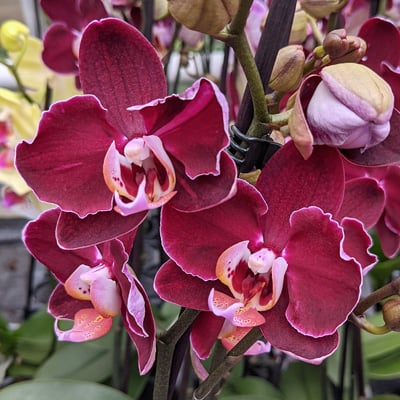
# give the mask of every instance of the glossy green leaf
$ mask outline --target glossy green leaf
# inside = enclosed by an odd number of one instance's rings
[[[400,350],[391,354],[387,354],[373,360],[369,360],[368,365],[368,377],[374,379],[391,379],[400,378]]]
[[[113,367],[112,362],[112,347],[107,348],[95,342],[75,343],[66,343],[55,352],[37,371],[35,377],[37,379],[43,379],[56,378],[84,380],[94,382],[101,382],[111,376]]]
[[[107,386],[101,385],[96,383],[70,380],[34,380],[13,384],[5,388],[0,391],[0,400],[69,400],[74,399],[97,400],[131,400],[129,396]]]
[[[322,373],[323,371],[321,367],[300,362],[293,362],[286,370],[282,372],[281,383],[280,387],[283,394],[283,398],[286,400],[321,400],[322,396]]]
[[[15,349],[19,357],[25,361],[32,364],[41,364],[48,355],[52,348],[54,339],[53,326],[54,320],[45,310],[41,310],[33,314],[28,320],[27,320],[15,331],[16,339],[16,347]]]
[[[264,379],[256,377],[249,376],[241,378],[230,381],[225,390],[223,390],[219,398],[226,400],[231,398],[253,398],[250,396],[262,396],[262,399],[275,400],[282,400],[284,399],[280,391],[274,387],[271,383]],[[240,397],[235,397],[238,395]]]

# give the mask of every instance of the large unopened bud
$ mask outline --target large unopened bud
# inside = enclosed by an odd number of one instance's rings
[[[310,15],[316,18],[323,18],[329,15],[334,12],[339,11],[342,5],[340,0],[300,0],[301,7]]]
[[[321,74],[322,79],[313,94],[307,108],[307,120],[314,138],[314,144],[325,144],[345,149],[360,148],[362,151],[383,141],[388,135],[390,131],[390,120],[394,105],[394,95],[389,85],[378,75],[366,66],[354,63],[333,64],[322,69]]]
[[[390,299],[384,303],[382,307],[383,317],[386,325],[390,330],[400,332],[400,298],[396,297],[391,299]]]
[[[289,44],[299,44],[304,42],[307,37],[308,31],[308,25],[307,16],[304,10],[303,11],[298,3],[297,3],[290,34],[289,40]]]
[[[168,0],[168,5],[171,15],[179,22],[191,29],[208,34],[217,34],[230,22],[233,16],[237,13],[239,2],[241,0]]]
[[[333,63],[346,62],[359,62],[365,54],[366,48],[366,42],[362,38],[355,36],[347,35],[345,29],[339,29],[331,31],[327,34],[323,42],[323,46],[325,53],[329,55]]]
[[[0,30],[0,41],[1,45],[6,51],[13,52],[19,51],[23,49],[29,35],[29,28],[21,22],[14,20],[8,20],[1,25]]]
[[[301,45],[291,45],[283,47],[279,51],[271,75],[269,83],[270,88],[277,91],[284,92],[295,90],[299,85],[303,74],[303,70],[305,62],[305,54]]]

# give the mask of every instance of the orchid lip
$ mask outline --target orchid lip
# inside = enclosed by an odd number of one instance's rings
[[[112,143],[108,150],[104,160],[103,169],[104,178],[107,185],[114,194],[115,210],[125,216],[159,207],[163,205],[171,199],[176,193],[175,189],[176,179],[174,168],[172,162],[164,148],[161,139],[153,135],[148,136],[136,137],[129,141],[125,146],[122,155],[116,148],[115,143]]]

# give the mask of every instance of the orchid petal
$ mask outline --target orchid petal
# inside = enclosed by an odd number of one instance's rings
[[[195,353],[200,359],[207,359],[210,355],[213,346],[217,339],[225,320],[223,318],[215,316],[212,312],[200,312],[199,316],[197,317],[192,326],[191,331],[190,337],[192,346]]]
[[[240,327],[225,323],[219,336],[223,345],[228,351],[232,349],[242,339],[249,333],[252,328]],[[269,352],[271,349],[271,345],[261,340],[257,340],[247,349],[244,355],[257,355]]]
[[[94,280],[90,287],[90,298],[94,307],[96,311],[104,317],[113,317],[119,314],[121,309],[121,297],[118,288],[117,284],[114,280],[102,277],[101,277]]]
[[[169,202],[169,206],[183,212],[196,212],[210,208],[222,203],[233,196],[236,191],[236,184],[237,170],[234,162],[226,152],[222,152],[220,160],[220,173],[218,176],[210,175],[203,175],[193,180],[189,179],[185,174],[183,168],[179,163],[175,163],[175,169],[177,181],[176,184],[176,194],[173,199]]]
[[[290,219],[291,226],[289,239],[283,255],[289,265],[286,275],[289,298],[294,300],[289,302],[286,312],[286,316],[290,324],[301,333],[315,338],[333,334],[346,320],[358,302],[361,290],[362,274],[359,263],[348,257],[342,248],[344,234],[343,230],[330,214],[323,213],[321,209],[314,207],[308,207],[294,212]],[[309,256],[304,258],[305,250]]]
[[[194,213],[181,213],[168,206],[164,207],[161,212],[161,232],[164,248],[171,258],[177,262],[185,272],[209,280],[216,280],[215,268],[217,261],[222,252],[231,246],[243,240],[249,240],[250,246],[260,245],[263,241],[261,226],[267,207],[263,199],[256,189],[245,182],[238,179],[238,190],[235,196],[215,207]],[[187,226],[196,227],[196,231],[192,232],[188,239]],[[252,203],[252,207],[246,206]],[[238,209],[242,211],[238,214]]]
[[[363,275],[366,275],[375,265],[378,260],[377,256],[369,251],[372,245],[372,239],[365,230],[361,222],[352,218],[345,218],[340,222],[344,230],[343,249],[346,254],[361,265]]]
[[[159,136],[162,140],[166,151],[183,164],[186,174],[190,179],[194,179],[203,174],[211,174],[216,176],[220,173],[219,164],[220,153],[229,145],[228,126],[228,116],[226,100],[215,84],[205,79],[201,79],[196,82],[181,95],[173,95],[157,102],[156,106],[142,108],[141,113],[144,118],[147,130],[150,133]]]
[[[385,214],[384,214],[377,223],[376,228],[382,250],[385,256],[389,258],[394,258],[398,253],[400,249],[400,236],[398,232],[394,232],[390,229],[388,227],[385,221]]]
[[[74,299],[67,294],[63,285],[59,284],[53,291],[49,299],[48,304],[48,311],[54,318],[59,319],[66,319],[73,320],[75,315],[78,311],[82,309],[91,308],[92,306],[90,301]]]
[[[59,340],[61,341],[82,342],[96,339],[103,336],[108,333],[112,326],[112,318],[106,318],[100,315],[95,309],[90,308],[88,309],[80,309],[75,315],[73,328],[64,332],[58,328],[58,320],[55,321],[55,332]]]
[[[216,282],[206,282],[194,276],[187,274],[176,264],[173,261],[169,260],[159,269],[155,277],[154,288],[157,293],[163,300],[189,308],[205,311],[209,311],[208,298],[210,291],[213,287],[218,287],[218,291],[222,289],[223,285]]]
[[[317,364],[330,355],[338,348],[338,333],[318,338],[313,337],[301,334],[289,324],[285,317],[285,311],[289,301],[286,293],[284,292],[275,307],[268,311],[263,313],[267,322],[263,325],[260,328],[264,336],[273,347],[282,351],[296,358],[310,363]]]
[[[100,21],[95,21],[89,24],[82,35],[79,56],[80,77],[84,93],[90,93],[98,97],[103,105],[108,111],[109,122],[124,135],[129,138],[137,134],[144,134],[145,130],[142,119],[137,112],[126,111],[129,106],[144,104],[156,98],[163,98],[166,94],[166,81],[161,62],[158,55],[152,46],[137,29],[121,20],[114,18],[107,18]]]
[[[343,203],[338,213],[337,218],[339,221],[345,217],[350,217],[358,219],[363,222],[366,228],[370,228],[376,224],[382,213],[385,206],[385,193],[382,187],[376,179],[367,177],[361,177],[346,181]]]
[[[50,270],[60,282],[64,282],[72,274],[76,267],[82,264],[91,265],[97,265],[101,258],[101,254],[95,246],[89,246],[72,252],[63,250],[58,246],[55,235],[56,224],[60,213],[60,209],[52,209],[44,212],[35,220],[28,223],[25,227],[23,233],[23,239],[26,246],[30,253]]]
[[[90,285],[82,280],[81,275],[86,272],[91,270],[90,266],[84,265],[79,265],[76,269],[69,277],[64,283],[64,287],[68,295],[76,299],[83,300],[90,300],[91,296],[90,295]]]
[[[18,170],[32,189],[41,200],[59,205],[62,210],[74,212],[81,217],[101,211],[111,210],[112,204],[112,194],[105,184],[102,171],[103,160],[107,150],[113,140],[120,141],[120,135],[105,121],[105,111],[93,96],[76,96],[68,100],[55,103],[43,115],[38,130],[38,134],[32,143],[23,142],[18,145],[16,151],[16,165]],[[59,122],[69,120],[64,124]],[[82,201],[83,196],[87,201]]]
[[[56,230],[56,235],[59,246],[66,249],[75,249],[98,244],[118,237],[133,231],[143,222],[147,214],[146,212],[135,214],[128,216],[123,216],[113,210],[109,212],[100,212],[94,215],[90,215],[85,218],[81,219],[73,213],[66,213],[62,212],[59,217]]]
[[[312,155],[308,160],[304,160],[295,147],[293,142],[289,142],[282,147],[268,162],[261,173],[256,185],[264,197],[269,207],[269,211],[266,217],[264,237],[269,249],[279,254],[285,245],[289,235],[289,220],[292,212],[301,208],[313,205],[320,207],[326,212],[334,214],[338,211],[343,199],[344,187],[344,170],[340,155],[337,149],[321,146],[315,147]]]

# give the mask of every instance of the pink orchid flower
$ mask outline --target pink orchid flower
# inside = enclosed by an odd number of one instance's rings
[[[55,319],[55,331],[59,340],[79,342],[95,339],[104,335],[111,329],[113,318],[120,314],[125,327],[130,337],[137,347],[140,373],[144,374],[148,372],[153,364],[155,357],[155,324],[152,313],[150,303],[144,289],[127,263],[129,256],[125,247],[130,250],[135,234],[112,240],[103,244],[70,251],[60,248],[58,244],[54,233],[60,211],[56,209],[51,209],[41,214],[38,219],[27,224],[23,234],[24,241],[31,254],[46,266],[59,282],[49,300],[48,310]],[[61,330],[58,325],[59,320],[73,320],[73,327],[68,330]]]
[[[360,166],[345,162],[346,179],[344,200],[338,217],[349,216],[362,221],[367,229],[375,228],[382,250],[386,257],[391,258],[395,257],[398,253],[400,249],[400,165],[393,165],[381,167],[370,167]]]
[[[259,327],[268,343],[256,342],[250,352],[266,351],[269,344],[300,359],[317,363],[332,353],[338,345],[337,328],[343,324],[358,302],[364,269],[376,263],[376,257],[368,252],[372,240],[357,219],[345,218],[340,225],[334,218],[341,205],[344,187],[344,175],[342,162],[337,149],[321,146],[317,148],[306,162],[296,150],[293,142],[289,142],[270,159],[263,170],[257,183],[257,189],[239,179],[236,196],[213,208],[195,213],[182,213],[171,208],[162,210],[161,233],[164,247],[171,259],[164,264],[156,275],[155,288],[161,298],[179,305],[203,311],[191,330],[191,341],[198,358],[207,358],[217,337],[228,348],[232,347],[242,336],[254,327]],[[188,237],[188,227],[199,227]]]
[[[74,74],[78,76],[78,64],[79,44],[82,32],[88,23],[94,20],[98,20],[102,18],[106,18],[108,14],[101,0],[65,0],[61,1],[45,0],[41,0],[40,5],[43,10],[52,22],[46,31],[43,40],[44,49],[42,55],[44,63],[51,69],[58,73]]]
[[[84,95],[56,103],[42,116],[34,141],[21,143],[16,150],[17,168],[28,184],[39,198],[59,206],[62,210],[57,227],[57,236],[61,245],[69,249],[99,243],[133,230],[143,219],[149,210],[166,204],[185,212],[200,210],[216,205],[231,196],[235,192],[236,166],[224,150],[229,142],[227,127],[227,105],[223,96],[212,82],[202,79],[196,82],[181,95],[166,96],[166,81],[162,66],[156,51],[136,29],[121,20],[111,18],[91,23],[83,33],[80,51],[80,74]]]

